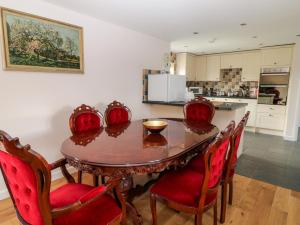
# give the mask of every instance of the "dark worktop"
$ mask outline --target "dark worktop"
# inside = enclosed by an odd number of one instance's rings
[[[257,97],[241,96],[212,96],[197,94],[195,94],[195,97],[202,96],[202,97],[213,98],[226,98],[231,99],[229,98],[234,99],[252,99],[256,100],[257,98]]]
[[[215,109],[218,110],[232,111],[240,108],[245,107],[249,104],[245,103],[224,103],[226,102],[220,104],[216,105],[215,104]],[[184,106],[186,102],[182,101],[172,102],[154,101],[143,101],[143,103],[148,104],[164,105],[175,106]]]

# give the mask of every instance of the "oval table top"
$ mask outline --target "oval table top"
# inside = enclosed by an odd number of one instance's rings
[[[180,119],[162,119],[169,124],[160,134],[150,134],[143,126],[143,122],[148,120],[137,120],[125,124],[112,126],[103,128],[97,131],[72,136],[63,142],[61,149],[62,154],[68,159],[79,161],[91,165],[111,167],[124,167],[155,164],[162,162],[181,156],[190,150],[194,149],[211,140],[217,135],[219,131],[217,127],[211,124],[205,122],[193,123]]]

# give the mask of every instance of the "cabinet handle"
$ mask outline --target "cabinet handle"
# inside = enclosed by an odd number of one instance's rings
[[[269,117],[273,117],[273,115],[271,114],[269,114]]]
[[[274,108],[269,108],[270,110],[274,110]]]
[[[278,64],[276,63],[278,62],[274,62],[274,65]]]

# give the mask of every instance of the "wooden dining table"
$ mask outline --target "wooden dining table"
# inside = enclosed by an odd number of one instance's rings
[[[143,219],[132,202],[134,197],[139,194],[141,189],[146,190],[149,185],[141,187],[134,187],[133,178],[134,175],[149,175],[149,180],[152,173],[159,173],[185,165],[189,159],[205,149],[211,141],[215,138],[219,131],[217,127],[207,122],[191,122],[181,119],[162,119],[169,124],[160,134],[152,134],[143,126],[144,119],[129,122],[125,124],[118,125],[102,128],[96,131],[83,134],[74,135],[64,141],[61,147],[61,152],[67,160],[70,165],[82,171],[87,172],[96,176],[100,175],[106,177],[118,177],[121,181],[119,185],[122,195],[126,201],[126,207],[127,215],[124,215],[123,224],[126,224],[128,217],[132,219],[134,224],[140,225],[143,224]]]

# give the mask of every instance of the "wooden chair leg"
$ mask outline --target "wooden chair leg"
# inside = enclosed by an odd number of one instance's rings
[[[233,180],[232,178],[229,182],[229,204],[232,205],[233,201]]]
[[[227,183],[223,183],[222,185],[221,200],[221,210],[220,219],[220,223],[224,223],[225,221],[226,212],[227,204]]]
[[[99,180],[97,175],[93,175],[93,182],[95,187],[99,186]]]
[[[156,204],[156,199],[154,195],[152,194],[150,194],[150,204],[152,216],[152,225],[157,225],[157,219]]]
[[[199,213],[195,215],[195,225],[202,225],[202,213]]]
[[[218,213],[217,210],[218,212],[217,206],[218,208],[217,200],[214,206],[214,225],[217,225],[218,223]]]
[[[77,180],[79,184],[80,183],[81,185],[82,181],[82,171],[79,170],[77,176],[78,176]]]
[[[101,184],[104,185],[105,183],[105,177],[103,176],[101,176]]]

